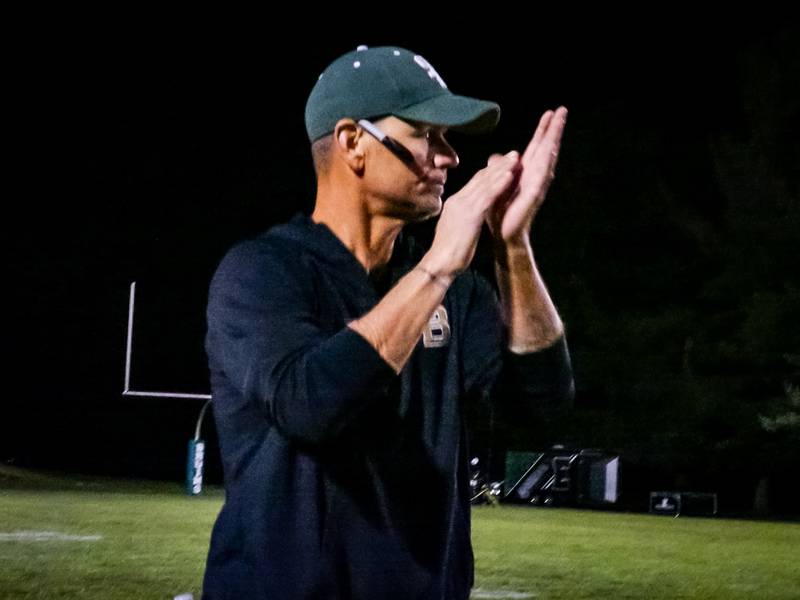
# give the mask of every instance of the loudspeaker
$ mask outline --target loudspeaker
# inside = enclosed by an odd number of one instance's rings
[[[650,493],[649,513],[676,517],[680,515],[707,516],[714,516],[717,512],[717,496],[713,493],[663,491]]]
[[[506,456],[506,472],[503,484],[504,499],[510,502],[550,505],[605,505],[615,503],[618,498],[618,484],[619,456],[595,450],[584,449],[578,451],[556,448],[542,453],[509,451]]]

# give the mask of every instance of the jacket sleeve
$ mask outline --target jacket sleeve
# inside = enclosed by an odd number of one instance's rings
[[[362,336],[345,325],[337,331],[324,328],[316,316],[313,283],[293,266],[291,257],[283,257],[264,240],[242,243],[231,250],[220,264],[210,286],[207,314],[208,327],[206,345],[211,370],[221,374],[242,396],[246,403],[256,402],[265,415],[286,437],[309,443],[318,443],[335,436],[364,406],[396,377],[394,371]]]
[[[540,422],[560,417],[573,406],[575,389],[569,351],[563,335],[549,347],[528,354],[516,354],[508,351],[508,334],[502,319],[499,301],[495,292],[487,280],[475,273],[469,298],[462,337],[464,357],[464,385],[467,393],[479,397],[490,397],[497,415],[506,422],[515,424]]]

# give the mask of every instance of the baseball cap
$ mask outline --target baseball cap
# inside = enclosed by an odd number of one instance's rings
[[[399,47],[375,47],[359,46],[356,50],[345,54],[332,62],[319,77],[308,98],[305,110],[305,121],[308,137],[311,142],[333,132],[336,122],[342,118],[369,119],[391,115],[404,119],[423,122],[446,127],[463,133],[483,133],[491,131],[499,121],[500,109],[496,103],[453,94],[433,67],[420,55]]]

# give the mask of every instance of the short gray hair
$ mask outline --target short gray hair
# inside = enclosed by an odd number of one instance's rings
[[[312,143],[311,150],[314,167],[317,177],[326,174],[330,168],[330,164],[333,140],[333,133],[319,139]]]

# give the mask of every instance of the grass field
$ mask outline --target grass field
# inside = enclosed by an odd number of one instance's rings
[[[601,599],[779,599],[800,598],[800,523],[658,517],[646,515],[506,506],[473,508],[473,538],[476,560],[476,584],[472,598]],[[180,593],[191,593],[198,600],[210,530],[224,497],[221,488],[207,488],[201,497],[188,498],[179,484],[93,478],[70,478],[0,466],[0,599],[171,599]]]

